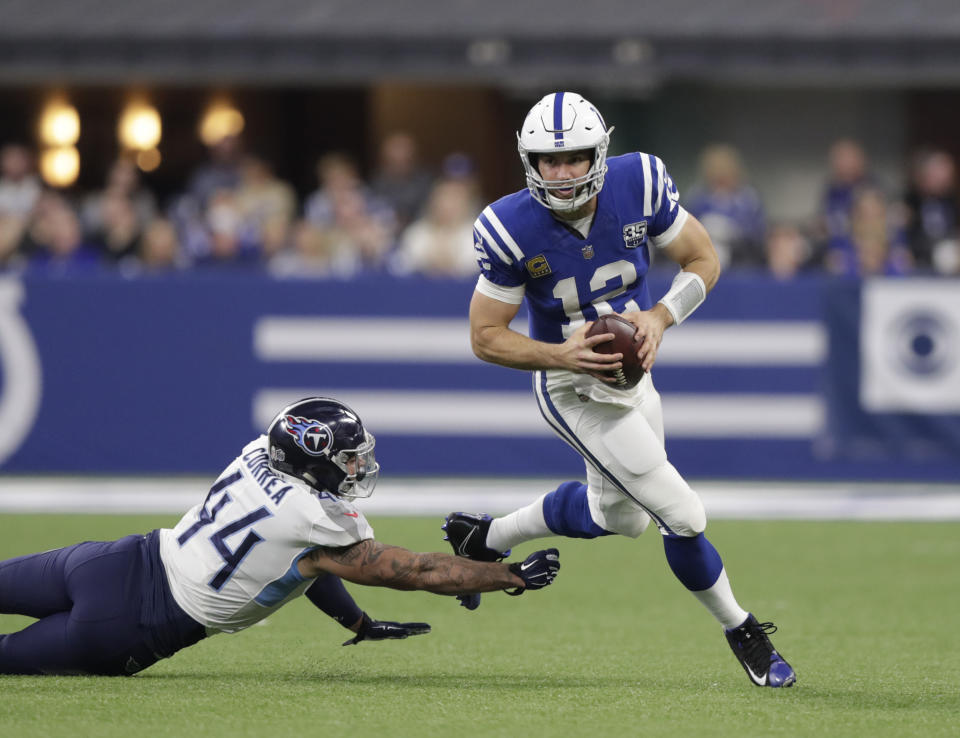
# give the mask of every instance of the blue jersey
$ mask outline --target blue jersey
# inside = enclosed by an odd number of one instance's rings
[[[679,203],[679,193],[659,157],[641,153],[633,153],[607,159],[608,169],[587,238],[553,216],[525,190],[507,196],[486,207],[474,225],[475,248],[482,272],[477,288],[483,295],[517,305],[526,297],[530,314],[530,337],[541,341],[559,344],[586,321],[592,321],[602,314],[649,309],[652,305],[646,279],[650,263],[649,243],[662,247],[674,239],[688,216]]]

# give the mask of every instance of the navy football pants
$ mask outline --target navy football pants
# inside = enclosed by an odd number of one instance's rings
[[[83,673],[121,675],[135,673],[204,636],[202,626],[188,619],[179,607],[170,611],[169,593],[158,554],[154,533],[150,536],[132,535],[113,542],[86,542],[63,548],[0,562],[0,612],[39,618],[20,632],[0,636],[0,674],[72,674]],[[158,603],[169,611],[156,613]],[[159,636],[156,619],[160,621]]]

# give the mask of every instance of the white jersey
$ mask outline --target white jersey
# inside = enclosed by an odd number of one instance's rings
[[[262,435],[247,446],[219,477],[202,503],[189,510],[174,528],[160,530],[160,552],[173,597],[186,613],[212,631],[234,632],[252,625],[305,591],[314,580],[305,578],[298,572],[298,561],[316,547],[342,547],[373,538],[373,530],[361,512],[345,500],[328,493],[318,493],[302,481],[276,471],[268,465],[268,438]]]

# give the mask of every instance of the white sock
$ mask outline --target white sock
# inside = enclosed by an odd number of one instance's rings
[[[538,538],[557,535],[547,527],[543,513],[543,501],[546,493],[532,503],[507,515],[493,520],[489,529],[486,542],[488,548],[503,552],[521,543]]]
[[[733,594],[725,568],[721,572],[717,580],[709,589],[691,592],[725,628],[732,628],[740,625],[747,619],[748,613],[740,607]]]

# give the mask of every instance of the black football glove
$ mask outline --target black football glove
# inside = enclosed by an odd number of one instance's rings
[[[558,549],[552,548],[535,552],[527,557],[522,563],[516,562],[509,565],[510,571],[525,581],[524,587],[518,587],[513,590],[506,590],[509,595],[519,595],[528,589],[533,590],[545,587],[552,583],[560,567]]]
[[[381,621],[373,620],[364,612],[360,628],[355,637],[343,643],[342,646],[353,645],[365,640],[404,639],[410,636],[429,633],[432,629],[428,623],[414,622],[403,623],[388,621]]]

